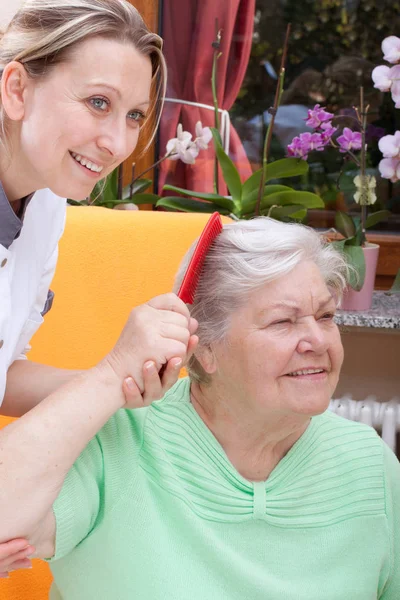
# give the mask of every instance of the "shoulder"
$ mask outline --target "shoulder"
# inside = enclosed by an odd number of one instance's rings
[[[312,423],[295,453],[295,486],[300,490],[309,489],[313,505],[324,506],[324,519],[331,523],[361,516],[386,515],[385,492],[385,470],[384,459],[385,445],[374,429],[366,425],[348,420],[328,411],[312,419]]]
[[[179,380],[164,396],[161,400],[155,402],[147,407],[135,409],[122,409],[116,412],[96,435],[97,443],[101,446],[103,453],[107,453],[123,455],[128,451],[130,456],[139,452],[143,442],[144,432],[154,413],[167,413],[169,407],[173,407],[182,402],[188,397],[190,385],[188,379],[184,378]]]
[[[22,231],[22,235],[37,234],[42,234],[43,238],[47,240],[50,245],[54,246],[58,241],[61,236],[64,229],[66,216],[66,199],[56,195],[48,189],[43,189],[35,192],[27,208],[24,220],[24,225]]]
[[[318,446],[319,453],[323,452],[327,458],[337,463],[339,470],[343,470],[351,464],[355,468],[359,468],[367,471],[382,470],[385,444],[376,431],[370,426],[343,418],[328,410],[313,419],[313,429],[312,442]]]
[[[173,405],[179,403],[185,403],[190,401],[190,381],[189,377],[183,377],[176,382],[166,393],[163,398],[159,401],[154,403],[155,406],[160,405],[161,406]]]

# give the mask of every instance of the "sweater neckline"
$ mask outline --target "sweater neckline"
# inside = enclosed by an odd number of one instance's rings
[[[191,401],[190,394],[190,381],[188,377],[185,381],[186,387],[184,396],[186,400],[186,409],[192,416],[194,422],[196,423],[198,430],[202,431],[203,437],[206,442],[214,451],[224,469],[225,472],[230,474],[229,479],[240,481],[242,485],[247,485],[254,488],[259,488],[263,486],[267,489],[272,488],[287,471],[292,471],[291,464],[296,461],[296,457],[303,447],[307,447],[309,438],[313,436],[313,432],[315,425],[315,417],[311,417],[310,422],[306,430],[292,446],[285,455],[274,468],[266,479],[253,481],[242,476],[230,460],[221,444],[220,443],[197,412]]]
[[[365,512],[365,505],[360,512],[359,492],[354,483],[355,471],[364,487],[366,464],[377,480],[382,470],[381,451],[371,444],[371,433],[349,422],[344,423],[329,412],[313,417],[307,429],[273,470],[265,481],[254,482],[244,478],[231,463],[223,449],[190,402],[190,381],[182,379],[160,401],[153,403],[147,410],[139,459],[140,467],[152,484],[178,499],[200,518],[223,523],[260,519],[282,528],[313,527],[336,522]],[[375,484],[369,484],[372,492],[364,498],[368,511],[381,512],[383,499]],[[338,453],[346,452],[346,456],[356,454],[358,463],[349,467],[347,460],[338,462]],[[349,503],[343,489],[356,489],[357,501]],[[358,458],[361,446],[362,458]],[[342,481],[342,490],[337,484]]]

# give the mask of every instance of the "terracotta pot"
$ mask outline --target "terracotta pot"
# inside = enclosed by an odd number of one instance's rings
[[[366,266],[365,280],[363,286],[360,291],[356,291],[349,287],[346,290],[343,297],[342,304],[340,308],[344,310],[357,311],[369,310],[371,307],[374,288],[379,251],[379,244],[368,243],[363,248]]]

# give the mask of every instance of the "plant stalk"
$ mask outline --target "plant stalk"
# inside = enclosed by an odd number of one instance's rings
[[[217,18],[215,23],[216,31],[216,38],[212,45],[214,51],[213,54],[213,61],[211,82],[214,110],[214,115],[215,127],[217,131],[220,131],[220,123],[218,99],[218,61],[221,55],[220,48],[221,46],[222,30],[218,29],[218,20]],[[218,161],[217,156],[215,156],[214,163],[214,193],[219,193],[218,174]]]
[[[124,167],[123,163],[121,163],[118,168],[117,177],[117,200],[122,200],[123,192],[123,167]]]
[[[365,227],[367,216],[367,203],[368,193],[366,177],[366,131],[367,113],[364,106],[364,89],[362,85],[360,88],[360,109],[362,121],[361,135],[362,139],[361,164],[360,169],[362,190],[361,199],[361,222],[362,244],[364,245],[366,238],[366,227]]]
[[[176,154],[175,152],[171,151],[172,152],[168,153],[149,167],[143,171],[132,181],[131,182],[131,187],[133,188],[134,183],[137,181],[144,175],[151,170],[159,165],[167,159]]]
[[[268,111],[271,115],[271,117],[266,134],[264,142],[262,170],[255,213],[258,217],[260,213],[261,204],[264,193],[264,189],[266,180],[268,160],[271,143],[274,124],[276,116],[280,103],[283,90],[285,72],[285,68],[290,32],[291,26],[290,22],[287,27],[278,79],[275,93],[274,104]]]

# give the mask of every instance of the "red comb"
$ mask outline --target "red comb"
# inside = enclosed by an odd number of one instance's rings
[[[185,303],[193,304],[194,298],[204,261],[210,247],[215,239],[221,232],[223,228],[222,221],[219,213],[215,212],[211,216],[206,225],[200,237],[187,269],[179,290],[178,295]]]

